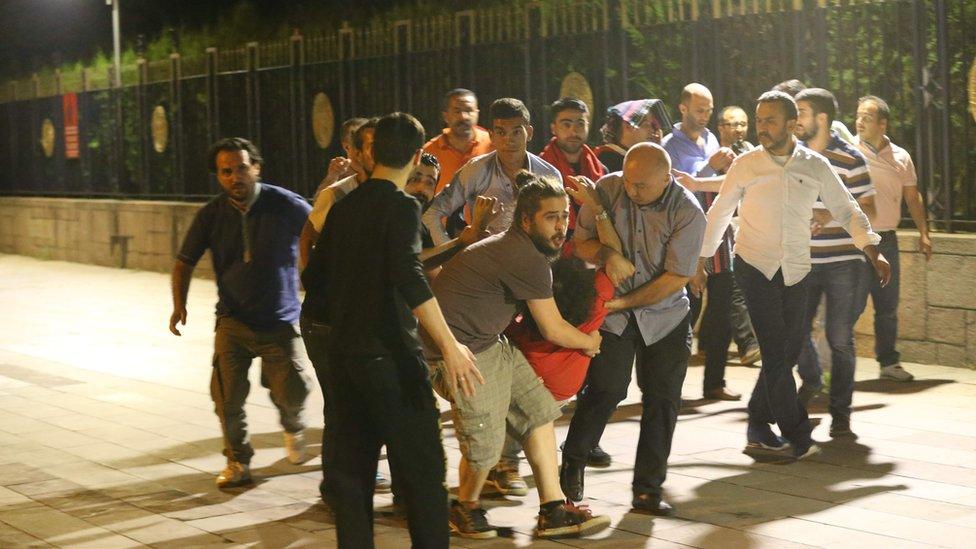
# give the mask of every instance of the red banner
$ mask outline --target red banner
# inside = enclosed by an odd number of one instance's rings
[[[65,157],[68,159],[75,159],[79,158],[79,137],[78,118],[77,95],[74,93],[67,93],[62,96],[63,102],[64,135],[65,143]]]

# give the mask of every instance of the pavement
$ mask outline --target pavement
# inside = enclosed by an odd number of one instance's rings
[[[224,466],[218,425],[208,393],[216,291],[212,280],[192,281],[188,322],[180,339],[167,332],[171,304],[168,275],[0,255],[0,470],[0,547],[54,546],[99,548],[240,546],[257,547],[335,547],[335,523],[318,499],[320,445],[312,444],[316,458],[298,467],[285,461],[278,418],[254,366],[247,410],[256,451],[252,467],[258,481],[252,488],[221,492],[214,487],[214,476]],[[640,416],[639,392],[634,384],[607,429],[601,445],[615,458],[609,469],[588,469],[585,502],[595,513],[610,515],[613,527],[587,540],[535,541],[530,538],[538,507],[537,496],[486,501],[490,522],[513,529],[507,536],[491,541],[451,540],[455,547],[871,547],[976,547],[976,371],[922,364],[905,364],[917,379],[911,383],[880,381],[873,360],[859,359],[852,425],[858,439],[830,441],[824,395],[813,401],[814,437],[824,443],[824,453],[799,463],[744,456],[745,402],[700,402],[702,366],[690,366],[684,388],[686,401],[677,424],[665,497],[677,507],[676,517],[654,518],[629,512],[630,484]],[[406,525],[393,516],[390,495],[376,495],[376,547],[408,547]],[[728,386],[748,396],[759,369],[729,364]],[[458,444],[446,414],[443,435],[449,462],[448,485],[457,486]],[[308,401],[309,439],[318,442],[321,431],[321,394],[317,387]],[[557,440],[564,439],[569,417],[557,422]],[[522,472],[531,483],[531,471],[525,463]]]

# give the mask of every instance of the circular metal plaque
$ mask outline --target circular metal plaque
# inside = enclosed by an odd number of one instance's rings
[[[326,94],[321,92],[315,95],[312,107],[312,126],[314,137],[320,148],[327,149],[331,143],[334,135],[335,125],[335,121],[334,114],[331,102]]]
[[[151,132],[154,150],[158,153],[163,153],[166,149],[168,141],[169,126],[165,108],[161,105],[157,105],[152,112],[150,123]]]
[[[969,110],[975,121],[976,119],[976,59],[975,57],[969,73]]]
[[[49,158],[53,156],[55,145],[56,130],[52,120],[45,118],[42,123],[41,128],[40,145],[45,156]]]
[[[595,112],[593,94],[589,84],[585,77],[581,74],[577,72],[570,72],[562,80],[560,91],[560,97],[566,97],[575,98],[583,101],[588,106],[591,118]]]

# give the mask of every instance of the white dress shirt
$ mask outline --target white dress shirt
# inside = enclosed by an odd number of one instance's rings
[[[813,207],[819,195],[830,213],[852,237],[858,249],[880,242],[880,237],[872,231],[868,218],[836,174],[825,157],[797,143],[791,156],[780,166],[762,146],[737,157],[726,175],[719,194],[708,211],[706,231],[700,256],[709,258],[714,254],[737,207],[741,223],[733,252],[761,272],[770,281],[781,268],[785,285],[790,286],[802,281],[810,270],[810,229]]]

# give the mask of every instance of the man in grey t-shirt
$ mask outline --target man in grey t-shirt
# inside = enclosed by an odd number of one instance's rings
[[[637,380],[643,394],[641,425],[634,471],[632,505],[635,510],[660,515],[670,514],[674,509],[660,498],[690,351],[689,301],[684,288],[695,271],[706,224],[704,215],[695,197],[672,179],[670,157],[658,144],[646,143],[631,147],[624,159],[623,171],[607,175],[596,184],[601,204],[597,207],[583,206],[574,235],[577,255],[588,262],[604,265],[617,290],[616,297],[605,305],[610,312],[601,328],[601,353],[592,361],[564,446],[560,480],[564,493],[575,502],[583,497],[583,474],[588,454],[599,440],[617,404],[626,397],[636,357]],[[599,243],[595,228],[597,220],[610,217],[624,247],[622,254]]]
[[[433,346],[425,345],[425,353],[433,367],[432,379],[438,394],[451,401],[455,428],[462,452],[458,501],[451,504],[450,516],[451,530],[464,537],[482,539],[497,536],[497,530],[488,523],[478,500],[491,468],[498,462],[507,430],[521,442],[533,470],[541,504],[536,536],[588,535],[609,525],[609,517],[592,517],[588,511],[564,502],[559,486],[553,421],[561,415],[558,405],[519,350],[500,336],[517,312],[518,302],[524,302],[546,339],[557,345],[596,354],[601,340],[598,332],[584,334],[561,318],[553,298],[549,258],[558,255],[565,240],[570,206],[566,193],[559,182],[540,179],[523,170],[516,178],[519,189],[512,226],[506,231],[476,243],[447,263],[431,285],[453,334],[473,351],[486,383],[472,396],[451,393],[443,379],[440,357]]]

